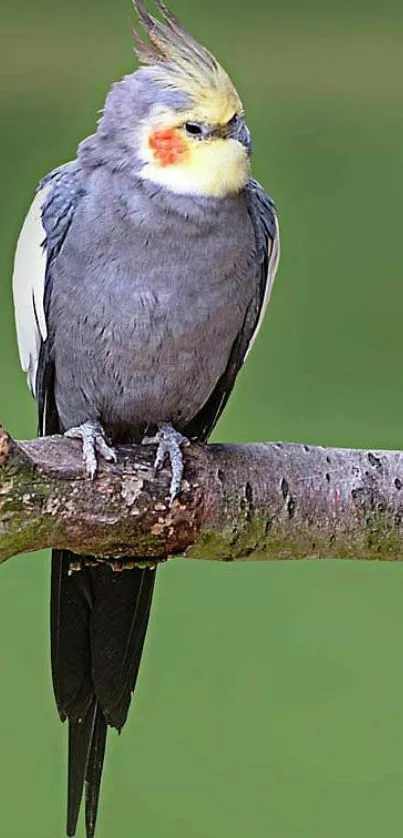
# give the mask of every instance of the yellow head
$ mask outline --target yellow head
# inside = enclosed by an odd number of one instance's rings
[[[196,42],[167,8],[161,0],[154,1],[163,18],[160,23],[147,10],[142,0],[133,0],[140,21],[148,36],[149,42],[144,42],[135,30],[134,34],[137,54],[141,63],[149,65],[148,76],[162,88],[165,94],[162,101],[155,101],[140,128],[139,154],[142,165],[141,176],[181,194],[196,194],[211,197],[223,197],[241,191],[250,177],[250,134],[245,124],[242,103],[229,77],[210,52]]]

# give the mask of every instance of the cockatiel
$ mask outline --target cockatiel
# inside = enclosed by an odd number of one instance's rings
[[[84,465],[89,477],[94,478],[99,457],[115,460],[114,444],[155,440],[158,466],[168,454],[172,468],[171,501],[180,490],[182,467],[181,446],[186,439],[206,441],[219,418],[262,321],[277,268],[279,249],[278,225],[273,202],[251,175],[251,142],[240,99],[226,72],[207,49],[198,44],[161,0],[154,0],[161,19],[153,18],[141,0],[134,4],[146,36],[134,35],[140,68],[111,87],[96,133],[79,144],[76,159],[52,172],[42,180],[18,240],[13,281],[16,321],[21,362],[38,405],[41,434],[63,433],[82,440]],[[122,730],[136,683],[152,599],[156,571],[140,567],[117,574],[107,564],[94,565],[89,556],[78,557],[66,550],[53,550],[51,589],[51,650],[54,691],[60,718],[69,722],[69,747],[67,835],[74,836],[84,787],[87,838],[94,836],[108,725]],[[80,572],[69,570],[80,560]]]

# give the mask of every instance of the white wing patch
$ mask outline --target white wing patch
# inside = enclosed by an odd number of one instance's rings
[[[269,302],[279,262],[280,254],[280,240],[279,227],[277,215],[275,215],[275,227],[276,231],[274,239],[272,243],[271,249],[268,261],[268,271],[265,292],[262,306],[259,318],[254,332],[245,355],[245,361],[248,356],[256,340],[264,319]]]
[[[24,222],[17,244],[14,263],[13,280],[12,279],[16,329],[21,365],[27,376],[28,383],[32,393],[35,397],[35,383],[41,343],[47,336],[47,328],[44,307],[44,296],[46,261],[46,253],[43,246],[46,234],[42,224],[41,215],[41,210],[50,188],[49,185],[37,193]]]

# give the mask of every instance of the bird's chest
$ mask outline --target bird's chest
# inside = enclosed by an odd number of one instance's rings
[[[58,265],[59,275],[55,284],[53,315],[56,322],[69,323],[69,340],[59,340],[62,334],[55,329],[55,348],[61,363],[66,365],[66,352],[70,355],[77,386],[84,387],[106,424],[172,421],[178,426],[183,425],[193,417],[206,400],[225,369],[233,343],[240,329],[254,290],[251,262],[253,246],[246,223],[243,238],[218,226],[202,232],[185,223],[174,229],[152,227],[146,223],[130,238],[127,228],[109,220],[95,228],[85,247],[82,234],[67,244]]]

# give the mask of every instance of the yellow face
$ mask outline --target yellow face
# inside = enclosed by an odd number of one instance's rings
[[[235,194],[242,190],[250,176],[250,136],[243,119],[242,103],[227,73],[211,53],[190,35],[162,0],[153,0],[162,20],[157,20],[147,9],[143,0],[134,0],[140,23],[148,37],[146,41],[135,31],[136,51],[141,63],[148,66],[148,74],[163,90],[183,93],[191,104],[187,113],[181,113],[169,108],[167,104],[156,106],[144,122],[136,139],[136,147],[142,161],[141,176],[178,193],[217,197]]]
[[[181,113],[157,107],[142,127],[140,147],[140,154],[143,164],[141,176],[180,194],[191,194],[218,198],[237,193],[243,189],[250,177],[250,156],[248,144],[248,133],[244,122],[239,100],[213,95],[187,112]]]

